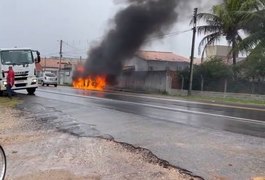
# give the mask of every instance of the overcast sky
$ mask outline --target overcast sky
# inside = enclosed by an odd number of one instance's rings
[[[43,56],[58,56],[59,48],[59,40],[61,39],[65,42],[63,46],[64,57],[73,57],[86,56],[86,53],[90,46],[101,40],[102,37],[110,27],[111,21],[116,12],[122,8],[125,4],[116,4],[111,0],[0,0],[0,48],[9,47],[30,47],[39,50]],[[162,40],[153,40],[143,48],[147,50],[170,51],[188,57],[190,56],[191,42],[192,31],[184,33],[178,35],[165,38]],[[171,32],[179,32],[190,29],[189,22],[193,12],[193,8],[199,7],[199,11],[209,11],[216,1],[201,0],[194,0],[189,9],[186,9],[185,13],[181,13],[179,17],[179,22],[172,28]],[[197,45],[201,38],[200,36],[197,40]]]

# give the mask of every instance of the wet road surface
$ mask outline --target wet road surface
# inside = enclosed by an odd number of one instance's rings
[[[178,123],[200,127],[204,127],[216,129],[262,137],[265,137],[265,108],[260,107],[256,108],[250,107],[244,107],[228,106],[228,107],[217,105],[215,106],[204,103],[200,104],[186,101],[176,100],[146,96],[142,95],[139,96],[135,94],[117,93],[91,92],[67,88],[57,89],[46,88],[45,90],[38,90],[37,95],[59,100],[63,97],[64,100],[68,102],[77,103],[85,105],[88,103],[92,103],[95,105],[123,112],[135,114],[160,120],[167,121],[174,123]]]
[[[92,92],[72,89],[67,87],[53,88],[45,88],[38,89],[35,96],[22,96],[25,101],[24,108],[34,112],[47,122],[52,123],[59,129],[77,135],[90,137],[97,136],[102,136],[106,138],[113,138],[118,141],[124,142],[150,149],[155,154],[159,157],[168,161],[172,164],[189,170],[207,179],[220,178],[224,177],[232,179],[248,179],[253,176],[264,175],[265,169],[265,110],[261,107],[240,107],[191,102],[148,95],[139,95],[128,93],[116,93]]]

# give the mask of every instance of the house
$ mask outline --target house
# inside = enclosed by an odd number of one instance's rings
[[[203,59],[202,58],[194,57],[194,62],[193,60],[194,65],[201,65],[203,62],[202,63]]]
[[[222,59],[223,61],[229,64],[232,64],[232,56],[231,52],[232,48],[231,46],[217,45],[211,45],[207,46],[205,51],[206,55],[206,59],[209,59],[215,57]],[[238,56],[237,57],[238,59]]]
[[[230,46],[218,45],[210,45],[208,46],[207,46],[205,51],[206,55],[206,59],[215,57],[220,58],[227,62],[229,62],[232,58],[231,54],[230,53],[232,49]]]
[[[63,58],[61,61],[61,79],[60,77],[61,82],[59,83],[64,84],[71,84],[72,82],[72,76],[74,67],[78,62],[78,60]],[[51,57],[53,58],[43,58],[40,63],[41,67],[41,71],[46,71],[51,72],[57,75],[57,76],[59,75],[60,59],[56,57]],[[42,72],[38,72],[39,75]]]
[[[225,63],[231,64],[233,63],[231,51],[232,51],[232,47],[229,46],[217,45],[212,46],[214,45],[210,46],[207,46],[205,53],[206,53],[206,59],[212,58],[215,57],[222,59]],[[237,54],[236,61],[237,62],[243,61],[247,58],[245,57],[239,57]]]
[[[123,73],[120,75],[119,80],[118,87],[121,88],[138,90],[152,92],[169,92],[173,88],[177,89],[182,87],[178,80],[177,71],[181,71],[185,69],[189,68],[190,62],[188,58],[178,55],[177,55],[172,52],[148,51],[138,51],[133,58],[129,59],[130,60],[125,61],[123,68]]]
[[[138,51],[133,58],[129,59],[130,60],[125,61],[123,68],[124,71],[179,71],[183,70],[188,67],[189,67],[189,62],[191,61],[187,58],[179,55],[177,55],[171,52],[150,51]]]

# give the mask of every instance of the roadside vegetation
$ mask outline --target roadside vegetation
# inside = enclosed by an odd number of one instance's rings
[[[195,66],[194,73],[193,90],[225,92],[257,94],[265,94],[265,0],[224,0],[223,3],[213,6],[211,13],[198,13],[197,18],[200,24],[197,28],[198,34],[205,35],[199,45],[199,49],[202,55],[202,64]],[[204,57],[207,46],[217,44],[224,37],[231,48],[231,50],[227,56],[227,60],[232,58],[232,63],[228,63],[223,59],[216,57],[212,57],[204,60]],[[184,89],[188,89],[188,80],[189,70],[187,69],[179,73],[185,80],[184,85]],[[240,61],[237,58],[240,53],[244,53],[247,57]]]
[[[10,107],[12,108],[19,104],[20,102],[21,104],[21,100],[17,99],[19,98],[14,97],[11,99],[10,99],[6,97],[0,97],[0,108],[6,107]]]
[[[196,96],[192,96],[190,97],[186,97],[187,100],[192,100],[206,102],[217,103],[234,104],[251,105],[255,105],[265,107],[265,101],[263,100],[252,100],[236,98],[224,97],[225,98],[217,97],[208,97]]]

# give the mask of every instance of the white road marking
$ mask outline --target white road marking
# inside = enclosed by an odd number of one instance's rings
[[[192,101],[183,100],[173,99],[158,97],[154,97],[135,94],[129,93],[131,94],[119,93],[115,93],[106,91],[107,94],[118,95],[120,95],[130,97],[139,97],[152,100],[160,100],[172,102],[185,103],[189,104],[204,105],[212,106],[217,107],[231,108],[238,109],[247,110],[260,111],[265,112],[265,106],[264,109],[259,108],[238,106],[234,105],[218,104],[202,102]],[[50,91],[53,92],[55,91]]]
[[[160,109],[167,110],[176,111],[185,113],[189,113],[202,115],[218,117],[223,118],[233,119],[233,120],[241,122],[250,122],[255,124],[264,125],[265,125],[265,121],[261,121],[252,119],[236,117],[232,116],[223,115],[210,113],[195,111],[182,109],[178,108],[174,108],[161,106],[148,104],[142,103],[132,102],[119,100],[109,99],[97,97],[88,96],[72,94],[69,93],[57,92],[46,90],[40,90],[47,93],[49,93],[63,95],[77,97],[90,99],[101,100],[106,101],[119,102],[136,105],[148,107]]]

